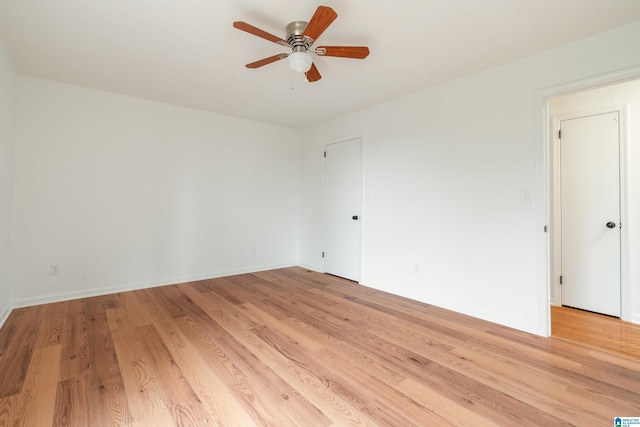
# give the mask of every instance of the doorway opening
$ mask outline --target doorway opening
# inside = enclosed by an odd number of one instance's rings
[[[628,111],[640,107],[640,80],[632,80],[571,93],[547,97],[548,144],[549,278],[549,299],[551,318],[550,333],[555,336],[554,329],[560,330],[558,324],[561,307],[571,307],[616,317],[624,321],[631,321],[628,251],[629,229],[628,223],[629,213],[628,183],[630,175],[640,173],[640,162],[629,157],[627,128],[635,126],[627,116]],[[562,129],[574,133],[586,129],[586,140],[594,132],[600,132],[589,127],[599,121],[610,128],[617,140],[608,145],[609,154],[601,154],[602,146],[589,153],[589,148],[568,139],[563,140]],[[599,254],[583,246],[609,241]],[[580,203],[597,190],[602,192],[592,198],[592,205]],[[602,222],[599,217],[611,218]]]

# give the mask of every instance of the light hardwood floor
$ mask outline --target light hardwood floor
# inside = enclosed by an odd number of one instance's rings
[[[611,426],[614,416],[640,416],[640,354],[607,350],[576,343],[565,337],[542,338],[357,285],[349,281],[292,267],[278,270],[149,289],[14,310],[0,332],[0,426],[110,426],[114,425],[137,426],[331,426],[385,425],[390,426]],[[631,328],[628,339],[637,341],[639,330]]]
[[[630,323],[608,316],[566,307],[551,306],[552,332],[553,337],[573,342],[578,344],[627,357],[640,359],[640,325]]]

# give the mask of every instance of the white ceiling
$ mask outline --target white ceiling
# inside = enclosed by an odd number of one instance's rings
[[[0,0],[0,34],[21,74],[249,119],[300,128],[544,50],[640,19],[640,0],[392,0],[181,0]],[[285,60],[256,69],[247,69],[243,65],[282,52],[287,49],[233,28],[232,21],[244,21],[283,38],[286,24],[295,20],[309,20],[319,3],[332,7],[339,16],[314,45],[368,45],[372,53],[364,60],[322,57],[315,61],[323,79],[314,83],[303,83],[303,76],[289,71]]]

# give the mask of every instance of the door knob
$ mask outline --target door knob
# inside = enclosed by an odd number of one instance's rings
[[[616,224],[613,222],[609,222],[605,225],[609,228],[612,229],[616,227]]]
[[[352,217],[353,220],[357,220],[360,218],[356,215],[355,215],[353,216]]]

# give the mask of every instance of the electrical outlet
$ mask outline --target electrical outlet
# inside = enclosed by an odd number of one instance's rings
[[[420,265],[418,264],[416,264],[414,270],[415,273],[418,274],[420,273]]]
[[[60,266],[57,264],[50,264],[50,275],[59,275],[60,271]]]
[[[251,252],[254,256],[257,252],[257,249],[254,245],[251,250]]]

